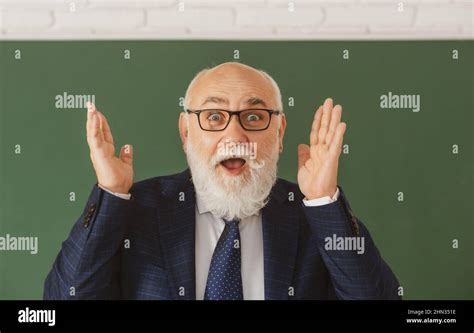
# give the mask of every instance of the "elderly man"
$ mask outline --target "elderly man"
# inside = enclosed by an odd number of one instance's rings
[[[239,63],[225,63],[198,73],[188,86],[185,99],[185,111],[179,116],[179,130],[189,169],[179,174],[149,179],[133,184],[132,147],[125,144],[116,158],[112,134],[106,119],[91,103],[88,107],[87,136],[91,158],[98,180],[92,191],[84,211],[65,242],[46,280],[44,295],[45,299],[159,299],[216,300],[279,299],[397,299],[399,286],[396,278],[381,257],[364,225],[354,216],[343,192],[337,183],[338,162],[346,126],[341,120],[342,108],[329,99],[315,112],[308,144],[298,146],[298,185],[277,178],[277,161],[282,150],[286,121],[278,85],[267,73]]]

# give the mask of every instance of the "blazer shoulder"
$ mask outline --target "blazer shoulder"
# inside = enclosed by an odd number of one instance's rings
[[[299,191],[299,187],[297,183],[292,182],[282,178],[277,178],[276,186],[280,186],[286,188],[295,190],[295,189]]]
[[[183,172],[169,175],[154,177],[139,181],[133,184],[130,192],[135,200],[139,200],[141,204],[148,204],[156,205],[158,198],[168,195],[171,192],[177,192],[189,183],[190,175],[188,169]]]
[[[291,202],[304,199],[304,197],[299,188],[298,184],[281,178],[278,178],[272,190],[272,195],[276,197],[280,202],[288,201],[288,198],[292,198]]]

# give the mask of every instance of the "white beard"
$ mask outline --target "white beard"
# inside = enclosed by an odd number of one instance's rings
[[[196,193],[210,212],[218,218],[229,220],[236,219],[242,219],[249,216],[256,215],[267,203],[270,192],[277,179],[277,164],[279,156],[279,143],[276,135],[271,151],[264,156],[259,156],[258,160],[251,159],[247,156],[237,156],[246,160],[249,168],[240,174],[234,176],[226,175],[222,172],[218,172],[217,168],[219,162],[223,160],[222,156],[213,155],[209,161],[198,154],[194,148],[189,136],[186,145],[186,153],[188,164],[190,168]],[[227,156],[224,158],[229,158],[232,156]]]

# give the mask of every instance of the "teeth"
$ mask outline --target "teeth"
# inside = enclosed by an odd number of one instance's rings
[[[241,157],[231,157],[223,159],[218,163],[221,163],[228,160],[235,159],[241,159],[245,161],[245,158]]]

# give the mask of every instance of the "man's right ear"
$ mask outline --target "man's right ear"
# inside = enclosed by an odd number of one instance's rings
[[[188,129],[186,116],[187,116],[185,112],[181,112],[179,118],[179,124],[178,124],[180,136],[182,143],[183,150],[186,152],[185,146],[186,148],[186,142],[188,134]]]

